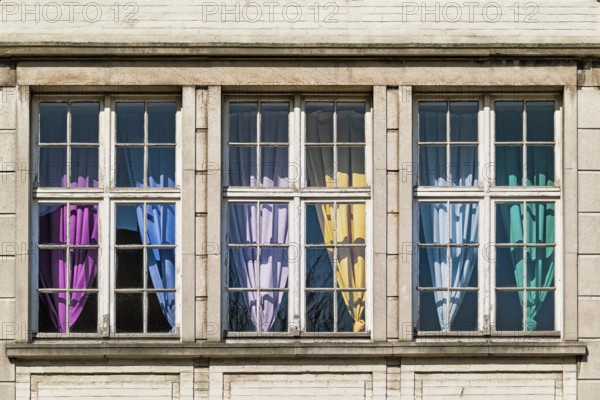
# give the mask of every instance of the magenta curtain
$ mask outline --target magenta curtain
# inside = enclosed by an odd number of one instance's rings
[[[76,248],[70,247],[69,252],[71,263],[69,282],[67,282],[67,256],[65,248],[55,249],[39,249],[39,289],[62,289],[66,292],[42,293],[40,297],[50,315],[50,319],[57,331],[63,333],[67,331],[67,297],[66,288],[73,290],[95,288],[98,269],[97,263],[98,251],[94,248]],[[98,242],[98,225],[97,204],[91,205],[71,205],[67,211],[67,205],[40,206],[39,227],[39,244],[67,245],[67,229],[70,229],[69,240],[71,246],[95,246]],[[69,327],[73,326],[83,311],[89,293],[72,292],[69,304]]]

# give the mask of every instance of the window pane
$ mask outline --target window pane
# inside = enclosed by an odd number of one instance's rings
[[[71,141],[74,143],[98,143],[99,129],[99,115],[100,107],[99,103],[71,103]]]
[[[67,103],[40,103],[40,143],[65,143],[67,140],[67,111],[68,107]]]
[[[446,247],[422,247],[419,251],[419,286],[422,287],[438,287],[436,288],[448,287],[449,282],[447,258],[447,251]]]
[[[495,104],[495,130],[496,136],[495,140],[498,142],[515,141],[523,141],[523,101],[497,101]]]
[[[231,146],[229,149],[229,169],[228,173],[229,183],[232,186],[257,186],[257,151],[256,147],[244,146]]]
[[[448,236],[448,206],[444,203],[419,203],[419,209],[420,231],[419,237],[420,243],[445,244],[449,243]]]
[[[277,299],[279,306],[278,306],[276,314],[269,330],[271,332],[288,332],[288,292],[271,292],[266,295]]]
[[[261,142],[288,142],[289,114],[289,103],[261,103]]]
[[[419,185],[424,186],[443,186],[447,185],[447,163],[446,146],[419,146]]]
[[[333,203],[317,203],[315,204],[306,204],[306,244],[329,244],[333,243]]]
[[[176,115],[176,103],[172,102],[166,103],[148,103],[148,143],[175,143]]]
[[[523,331],[523,309],[521,300],[523,295],[523,291],[496,291],[496,330],[501,331]]]
[[[496,146],[496,162],[495,166],[496,172],[496,186],[521,186],[523,179],[523,150],[521,146]]]
[[[366,228],[365,224],[366,212],[364,203],[358,203],[354,204],[350,203],[338,203],[337,206],[336,222],[337,244],[343,244],[364,245],[366,236]],[[326,221],[331,218],[325,218]]]
[[[66,147],[56,147],[40,147],[40,174],[39,179],[41,187],[67,187],[66,170],[67,151]]]
[[[260,208],[260,242],[263,244],[286,244],[288,241],[288,205],[281,203],[261,203]]]
[[[523,247],[496,247],[496,287],[523,287]]]
[[[450,331],[478,331],[478,296],[477,292],[451,291],[450,294]]]
[[[273,332],[275,327],[278,332],[287,331],[287,296],[286,299],[286,303],[283,305],[283,300],[286,293],[282,291],[266,291],[260,293],[260,332]],[[274,326],[277,321],[277,327]]]
[[[338,146],[338,160],[337,187],[366,187],[365,164],[365,151],[364,147],[344,147]]]
[[[142,244],[143,216],[143,204],[116,204],[116,244],[129,244],[140,245]]]
[[[70,249],[70,270],[69,274],[70,280],[70,287],[73,289],[94,289],[98,287],[97,281],[98,263],[98,250],[94,249]]]
[[[531,247],[527,249],[527,287],[546,288],[552,287],[555,285],[554,278],[554,247]]]
[[[175,187],[175,147],[150,147],[148,150],[148,187]]]
[[[527,141],[554,141],[554,118],[555,106],[553,101],[536,101],[538,102],[529,101],[527,104]]]
[[[141,147],[117,147],[116,152],[116,187],[144,187],[144,149]]]
[[[228,257],[229,265],[229,288],[257,288],[256,276],[257,252],[255,248],[239,248],[229,249]]]
[[[143,278],[144,270],[143,249],[116,249],[116,288],[143,288]]]
[[[257,103],[230,103],[229,110],[229,142],[236,142],[253,143],[257,141]]]
[[[307,103],[305,108],[306,118],[306,143],[333,143],[333,103],[327,102],[329,103]]]
[[[147,296],[148,305],[147,326],[147,331],[151,333],[167,333],[171,331],[172,327],[168,320],[168,316],[166,313],[165,304],[170,305],[174,311],[175,303],[175,292],[159,292],[157,293],[148,293]]]
[[[98,187],[98,147],[71,147],[71,187]]]
[[[62,249],[40,249],[38,253],[39,272],[38,279],[39,289],[66,289],[67,285],[66,268],[67,268],[66,255],[66,250]]]
[[[115,307],[116,311],[116,333],[136,333],[143,332],[143,294],[135,293],[116,293]]]
[[[554,319],[555,297],[555,293],[550,291],[527,291],[527,320],[526,325],[528,331],[550,331],[555,330]]]
[[[333,270],[332,265],[333,248],[326,249],[324,248],[311,248],[306,250],[306,288],[333,288]]]
[[[117,143],[144,143],[144,123],[145,103],[130,103],[120,102],[116,104],[116,115]]]
[[[39,211],[39,244],[65,244],[67,240],[66,236],[67,226],[67,214],[66,205],[56,204],[42,204],[44,203],[38,205]]]
[[[419,102],[419,141],[438,142],[443,142],[447,140],[447,102]]]
[[[450,148],[450,160],[449,168],[453,186],[478,186],[478,150],[477,146],[458,146],[452,145]]]
[[[333,309],[334,305],[333,298],[333,292],[306,292],[306,330],[309,332],[333,332],[334,326],[334,313]]]
[[[336,274],[338,287],[343,288],[366,288],[365,255],[365,249],[363,248],[351,247],[353,248],[339,247],[337,251],[338,262],[336,264]]]
[[[267,187],[288,187],[289,183],[288,176],[288,147],[261,147],[261,164],[262,186]]]
[[[38,314],[38,332],[49,332],[56,333],[61,332],[57,315],[57,305],[63,309],[62,314],[65,315],[64,311],[66,306],[66,293],[62,292],[63,293],[39,293]]]
[[[531,203],[527,203],[527,242],[540,244],[547,243],[555,243],[554,226],[554,203]]]
[[[440,315],[445,315],[446,310],[447,296],[446,292],[439,291],[437,292],[419,292],[419,331],[440,331],[442,328],[440,324]]]
[[[361,143],[365,142],[365,103],[340,103],[337,103],[336,113],[337,115],[337,142],[346,142]]]
[[[151,245],[175,245],[175,204],[146,204],[146,244]]]
[[[476,248],[450,247],[450,254],[451,271],[450,282],[450,286],[455,288],[472,287],[478,287],[478,249]]]
[[[523,203],[498,203],[496,206],[496,243],[523,243]]]
[[[333,146],[317,146],[319,147],[311,146],[306,148],[306,161],[307,185],[311,187],[334,187],[335,184],[333,175],[334,173],[334,169]]]
[[[471,244],[478,243],[478,203],[450,203],[450,210],[451,214],[450,219],[450,243],[467,244]],[[439,218],[443,218],[441,215]]]
[[[228,242],[234,244],[244,244],[257,243],[257,205],[254,203],[228,203]]]
[[[228,301],[229,318],[228,319],[230,332],[251,332],[257,330],[253,320],[257,320],[256,295],[252,292],[229,292]]]
[[[94,333],[98,332],[98,313],[97,294],[93,293],[76,293],[71,293],[70,308],[70,325],[71,323],[70,331],[78,333]]]
[[[478,141],[478,113],[479,107],[478,102],[450,102],[450,140],[454,142],[457,141]]]
[[[366,296],[364,291],[356,291],[352,292],[342,291],[337,293],[338,314],[337,329],[338,332],[352,332],[357,333],[365,331],[365,302]]]
[[[527,146],[527,186],[554,186],[554,146]]]

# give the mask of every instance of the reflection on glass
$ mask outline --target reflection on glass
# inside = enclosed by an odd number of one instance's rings
[[[479,106],[477,102],[464,102],[450,102],[450,140],[454,142],[457,141],[470,141],[474,142],[478,140],[478,114]]]
[[[143,228],[143,219],[141,224],[139,223],[137,210],[142,209],[143,205],[141,204],[125,204],[121,203],[116,205],[116,244],[123,244],[142,245],[141,237],[142,237],[141,231]]]
[[[495,126],[496,142],[523,141],[523,101],[497,101],[495,104]]]
[[[148,103],[148,143],[175,143],[176,113],[176,103],[172,102],[165,103]]]
[[[336,110],[337,120],[337,141],[340,142],[365,143],[365,103],[341,102],[337,104]]]
[[[450,331],[478,331],[478,296],[477,292],[451,291],[450,294],[450,312],[452,315],[452,310],[458,308],[454,318],[451,322],[449,327]]]
[[[85,103],[71,103],[71,142],[76,143],[98,143],[99,131],[99,117],[100,107],[99,103]]]
[[[334,311],[333,292],[318,292],[306,291],[306,328],[307,332],[333,332],[334,328]]]
[[[333,118],[334,104],[330,102],[311,102],[306,104],[305,112],[306,114],[306,143],[333,143]]]
[[[419,102],[419,141],[424,142],[442,142],[446,141],[447,125],[447,108],[448,106],[446,102]]]
[[[306,250],[306,288],[333,288],[333,267],[332,269],[333,262],[332,258],[333,252],[332,248],[311,248]]]
[[[530,101],[526,103],[527,111],[527,141],[548,141],[550,142],[554,140],[554,118],[555,106],[553,101]]]
[[[311,146],[306,148],[306,165],[307,183],[309,187],[334,187],[334,169],[333,146]]]
[[[66,143],[67,139],[67,113],[68,107],[67,103],[40,103],[40,122],[40,143]]]
[[[520,298],[522,298],[522,292],[514,291],[496,291],[496,330],[501,331],[523,331],[523,307]]]

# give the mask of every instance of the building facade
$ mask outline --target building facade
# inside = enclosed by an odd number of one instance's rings
[[[345,0],[307,4],[292,2],[184,2],[172,6],[147,2],[2,2],[0,10],[0,399],[267,399],[271,398],[420,399],[600,399],[600,170],[600,4],[596,0],[519,2],[405,2]]]

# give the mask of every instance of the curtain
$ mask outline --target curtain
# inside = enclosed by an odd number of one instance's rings
[[[70,279],[67,284],[67,263],[65,251],[57,249],[51,250],[40,250],[39,267],[39,275],[40,289],[66,289],[67,285],[72,290],[92,288],[96,279],[98,270],[97,263],[97,249],[70,249],[71,261]],[[70,245],[96,245],[98,241],[98,226],[97,205],[71,205],[69,209]],[[39,223],[39,244],[67,244],[67,205],[59,206],[41,207]],[[63,333],[67,332],[67,304],[66,291],[57,293],[42,293],[41,298],[50,314],[50,319],[58,332]],[[89,293],[71,292],[71,298],[69,302],[69,327],[73,326],[83,311]]]

